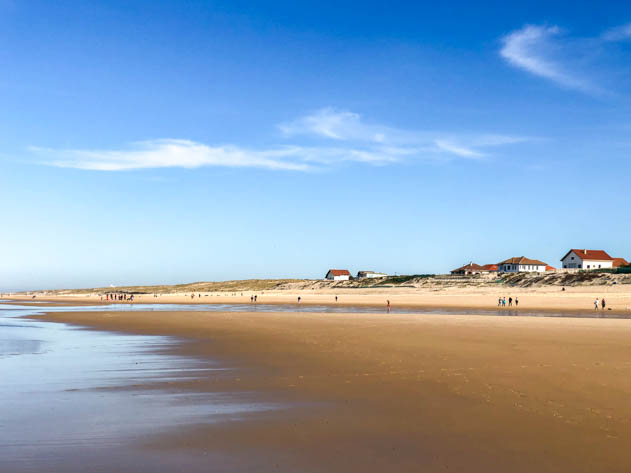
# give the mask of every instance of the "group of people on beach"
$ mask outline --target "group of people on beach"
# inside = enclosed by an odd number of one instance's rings
[[[133,302],[134,298],[133,294],[130,295],[121,293],[122,294],[112,293],[106,293],[105,296],[107,301],[126,301]],[[103,297],[104,296],[101,296],[101,301]]]
[[[599,309],[599,305],[600,305],[602,310],[605,310],[606,306],[606,301],[604,297],[603,297],[601,301],[599,301],[599,298],[596,298],[594,302],[594,309],[597,310]]]
[[[500,296],[498,300],[498,307],[506,307],[507,305],[507,300],[505,296]],[[514,297],[514,301],[512,297],[508,297],[508,307],[513,306],[513,301],[516,307],[517,307],[519,303],[518,297]]]

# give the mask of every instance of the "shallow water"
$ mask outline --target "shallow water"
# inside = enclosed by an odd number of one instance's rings
[[[0,307],[0,472],[157,471],[148,465],[182,464],[183,460],[175,455],[140,450],[132,446],[150,435],[179,426],[224,420],[275,407],[267,404],[253,403],[239,393],[221,394],[185,392],[172,387],[168,382],[194,379],[229,369],[209,361],[164,354],[177,340],[167,337],[128,335],[82,330],[63,324],[20,318],[25,315],[44,312],[52,309],[8,304]],[[193,461],[189,454],[186,461]]]
[[[231,303],[188,304],[115,303],[107,305],[89,306],[38,306],[34,309],[41,313],[48,312],[79,312],[102,311],[193,311],[216,312],[288,312],[321,313],[363,313],[386,314],[386,307],[342,305],[292,304],[265,304],[261,303],[251,304]],[[626,319],[631,318],[631,314],[608,311],[579,312],[575,311],[538,311],[525,309],[515,310],[511,308],[493,309],[431,308],[413,308],[392,306],[390,314],[419,314],[442,315],[478,315],[518,317],[522,316],[537,317],[621,318]],[[5,304],[0,304],[0,308],[6,308],[11,306]]]

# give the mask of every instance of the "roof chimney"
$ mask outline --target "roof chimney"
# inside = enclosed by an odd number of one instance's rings
[[[587,250],[585,249],[584,248],[583,252],[586,256],[587,253]]]

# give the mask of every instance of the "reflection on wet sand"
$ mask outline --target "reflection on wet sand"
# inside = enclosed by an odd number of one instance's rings
[[[272,404],[259,403],[248,393],[207,393],[181,389],[181,382],[195,382],[202,374],[205,378],[230,369],[210,361],[169,354],[176,342],[170,337],[129,335],[83,330],[64,325],[19,318],[36,312],[32,308],[16,305],[0,306],[0,371],[2,375],[0,386],[0,472],[36,472],[113,471],[118,467],[128,471],[140,471],[148,465],[182,464],[182,459],[172,454],[166,455],[157,451],[141,451],[133,445],[149,435],[187,424],[204,424],[272,408]]]
[[[296,304],[261,304],[220,303],[204,304],[156,303],[152,304],[140,303],[118,303],[99,305],[82,305],[78,304],[66,305],[53,301],[48,307],[44,301],[35,306],[39,312],[90,312],[117,311],[124,312],[128,311],[145,312],[149,311],[170,312],[255,312],[271,313],[278,312],[303,313],[323,313],[408,314],[445,315],[474,315],[512,317],[554,317],[631,319],[631,312],[575,311],[548,310],[544,311],[523,309],[518,310],[506,309],[495,309],[445,307],[431,308],[393,307],[389,308],[364,305]],[[0,309],[11,308],[12,301],[0,301]]]

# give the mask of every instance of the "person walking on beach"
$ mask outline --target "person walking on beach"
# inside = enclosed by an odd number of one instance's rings
[[[498,306],[499,308],[502,304],[502,299],[501,295],[498,299]]]
[[[255,302],[254,301],[254,297],[252,294],[251,296],[250,300],[251,298],[251,303]]]
[[[601,302],[601,307],[603,311],[604,309],[605,311],[606,303],[604,296]]]
[[[518,299],[518,297],[515,297],[515,306],[517,307],[519,302]]]
[[[254,295],[254,301],[256,304],[257,300],[257,295]]]
[[[335,299],[335,301],[338,302],[338,297],[336,294]]]
[[[388,299],[387,301],[387,312],[390,313],[391,307],[390,301]]]
[[[505,307],[506,305],[506,300],[505,295],[502,300],[502,306]]]
[[[299,305],[301,301],[301,297],[299,296],[298,295],[297,300],[297,301]]]
[[[598,310],[599,306],[599,300],[597,297],[596,300],[594,302],[595,310]]]
[[[512,305],[513,300],[512,297],[509,297],[509,306],[513,306]]]

